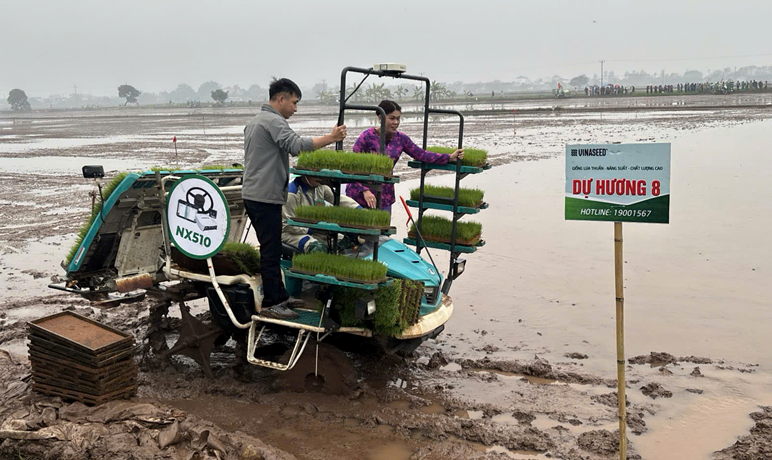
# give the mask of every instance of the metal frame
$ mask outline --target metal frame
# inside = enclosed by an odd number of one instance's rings
[[[427,77],[408,74],[355,67],[346,67],[341,71],[341,76],[338,125],[344,124],[345,116],[345,110],[358,110],[373,111],[377,113],[381,120],[380,145],[380,153],[385,154],[385,113],[381,107],[346,103],[347,76],[348,72],[364,74],[365,79],[371,75],[424,82],[427,90],[424,99],[422,148],[426,151],[428,139],[428,130],[429,114],[436,114],[455,115],[459,117],[459,125],[458,148],[463,148],[464,115],[457,110],[437,109],[430,107],[431,83]],[[450,244],[450,257],[448,274],[443,283],[442,294],[448,294],[454,280],[461,274],[456,271],[456,263],[461,254],[455,250],[456,244],[456,234],[457,222],[465,213],[459,212],[458,199],[460,182],[468,173],[461,173],[461,162],[457,160],[455,168],[455,193],[451,203],[453,207],[453,214]],[[416,222],[417,229],[420,233],[424,209],[424,196],[425,178],[428,170],[426,163],[421,162],[420,189],[418,204],[418,218]],[[340,141],[336,143],[336,150],[342,150],[343,143]],[[423,248],[420,244],[416,246],[416,251],[419,255]],[[380,190],[376,197],[378,207],[380,204]],[[339,186],[334,191],[339,201]],[[373,258],[377,257],[377,245]]]

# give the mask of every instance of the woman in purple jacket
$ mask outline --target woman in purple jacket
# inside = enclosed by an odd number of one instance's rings
[[[424,150],[416,145],[406,134],[397,131],[400,124],[402,109],[395,101],[383,100],[379,105],[384,111],[386,115],[386,139],[385,154],[391,157],[395,165],[403,151],[417,160],[429,163],[444,164],[462,159],[464,155],[463,149],[459,149],[451,154],[440,154]],[[366,130],[360,135],[353,147],[354,152],[365,153],[378,153],[380,149],[380,129],[374,127]],[[363,207],[375,208],[376,202],[375,194],[366,186],[360,183],[349,183],[346,189],[346,195],[358,202]],[[395,201],[394,184],[384,184],[382,188],[380,209],[391,211],[391,206]]]

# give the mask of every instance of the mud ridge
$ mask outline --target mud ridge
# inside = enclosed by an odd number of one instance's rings
[[[461,359],[454,361],[466,369],[481,370],[493,370],[553,380],[564,383],[572,383],[596,385],[603,385],[611,387],[616,386],[616,381],[586,374],[582,374],[570,371],[565,371],[554,367],[545,359],[537,357],[530,361],[508,360],[492,360],[487,357],[475,360],[467,359]]]
[[[772,458],[772,406],[760,406],[761,411],[751,413],[750,418],[756,423],[750,430],[750,434],[740,437],[733,446],[724,449],[713,454],[712,458],[716,460],[746,460],[767,459]]]

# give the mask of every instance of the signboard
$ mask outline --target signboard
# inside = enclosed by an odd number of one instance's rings
[[[671,145],[667,143],[644,143],[640,144],[610,144],[566,145],[565,219],[572,220],[659,223],[669,223],[669,198]]]
[[[168,195],[167,207],[168,229],[171,240],[175,247],[187,256],[196,259],[204,259],[214,256],[221,248],[227,239],[229,233],[230,219],[229,209],[225,197],[217,186],[208,178],[198,175],[189,175],[175,182]]]

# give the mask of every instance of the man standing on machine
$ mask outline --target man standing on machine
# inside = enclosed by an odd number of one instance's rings
[[[281,319],[293,319],[300,316],[290,309],[291,301],[282,281],[280,262],[281,254],[282,207],[286,201],[289,175],[289,154],[296,156],[302,151],[311,151],[344,139],[346,135],[346,126],[335,126],[329,134],[314,139],[301,137],[290,128],[287,121],[297,110],[297,105],[303,94],[294,82],[285,78],[272,81],[269,88],[269,102],[262,105],[261,110],[245,127],[245,162],[242,191],[245,207],[260,242],[261,272],[264,294],[261,315]]]

